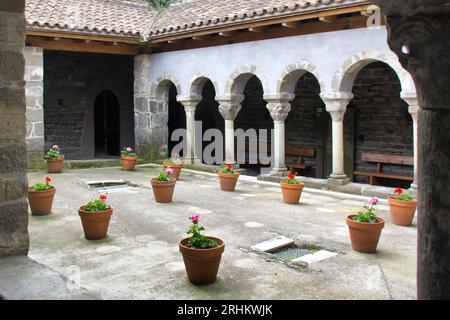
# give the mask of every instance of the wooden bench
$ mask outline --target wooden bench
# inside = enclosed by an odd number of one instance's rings
[[[287,162],[286,165],[289,168],[290,172],[295,174],[296,169],[297,170],[301,170],[306,171],[313,169],[311,165],[305,165],[304,163],[304,159],[305,157],[310,158],[315,158],[316,149],[312,148],[292,147],[286,147],[285,154],[286,157],[298,157],[296,162]]]
[[[391,155],[379,154],[366,153],[362,153],[361,160],[367,162],[376,163],[376,172],[356,171],[355,170],[354,175],[359,176],[365,176],[369,178],[369,184],[372,185],[376,184],[379,178],[391,179],[395,179],[409,181],[414,181],[414,177],[408,176],[397,175],[390,173],[382,173],[382,164],[414,166],[414,158],[410,156]]]

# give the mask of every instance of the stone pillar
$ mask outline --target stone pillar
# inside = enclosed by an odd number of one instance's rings
[[[413,77],[417,91],[420,110],[418,114],[418,212],[418,243],[417,290],[419,299],[450,299],[450,165],[450,77],[450,39],[448,35],[450,31],[450,8],[445,5],[449,1],[428,0],[404,1],[400,7],[398,1],[374,0],[387,16],[389,46],[397,54],[402,65]]]
[[[150,59],[150,55],[145,54],[135,57],[134,63],[134,103],[135,133],[135,146],[137,154],[142,158],[155,160],[162,158],[161,151],[161,147],[155,136],[162,136],[154,130],[155,124],[155,118],[160,108],[158,108],[159,103],[155,98],[151,96],[150,68],[151,66]],[[166,142],[167,138],[165,137],[159,140]]]
[[[270,175],[277,176],[283,176],[287,174],[288,170],[285,165],[285,121],[291,109],[291,105],[289,101],[291,101],[295,96],[291,95],[287,95],[283,97],[277,97],[265,95],[264,99],[268,102],[267,107],[269,111],[274,122],[274,141],[272,142],[274,146],[273,150],[274,154],[273,159],[274,162],[271,170]]]
[[[237,115],[242,108],[241,103],[244,99],[244,95],[231,95],[233,96],[217,97],[217,100],[219,104],[219,111],[222,116],[225,120],[225,164],[236,164],[235,155],[235,143],[234,134],[235,132],[234,121]]]
[[[329,183],[342,185],[346,184],[350,181],[344,171],[344,118],[347,106],[353,97],[353,93],[335,92],[334,93],[320,94],[326,106],[326,110],[330,113],[332,120],[332,154],[333,158],[332,163],[333,171],[328,180]]]
[[[177,101],[184,105],[186,116],[186,153],[184,157],[186,163],[199,163],[199,159],[196,154],[196,135],[195,116],[196,106],[201,102],[201,97],[197,97],[193,98],[194,97],[185,98],[177,95]]]
[[[25,80],[26,84],[25,88],[26,96],[26,124],[27,130],[26,135],[26,139],[28,155],[28,166],[32,169],[39,169],[43,167],[44,163],[44,126],[44,111],[43,107],[44,81],[44,72],[43,49],[36,47],[24,47],[25,67]]]
[[[414,172],[414,180],[410,187],[416,191],[418,188],[418,123],[417,123],[419,107],[418,100],[416,94],[402,94],[402,99],[407,102],[409,106],[408,110],[413,120],[413,136]]]
[[[27,254],[29,248],[28,223],[27,180],[26,175],[27,161],[26,157],[27,149],[25,140],[26,136],[26,111],[24,79],[25,69],[25,62],[23,53],[25,36],[24,12],[25,0],[16,1],[0,1],[0,52],[0,117],[1,121],[0,128],[0,257],[19,254]]]

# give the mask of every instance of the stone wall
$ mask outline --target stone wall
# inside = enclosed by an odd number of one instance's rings
[[[30,168],[40,168],[44,163],[43,159],[44,145],[44,112],[43,107],[44,81],[43,49],[35,47],[24,47],[24,53],[26,65],[25,68],[26,94],[26,102],[27,136],[26,140],[28,153],[28,163]]]
[[[44,103],[45,143],[47,148],[54,144],[60,145],[67,159],[80,159],[91,158],[95,156],[93,107],[96,99],[103,90],[110,90],[115,94],[120,104],[120,146],[134,146],[133,95],[133,57],[124,56],[50,51],[44,51],[44,57],[45,79],[44,84]]]
[[[383,63],[372,63],[361,70],[356,79],[353,88],[354,97],[349,106],[356,109],[355,130],[355,171],[376,170],[376,164],[361,161],[361,156],[363,152],[397,155],[413,156],[413,130],[412,119],[408,112],[408,104],[400,98],[401,87],[397,76],[393,70]],[[413,166],[384,165],[383,171],[397,174],[413,176]],[[357,177],[356,182],[368,182],[366,177]]]
[[[0,257],[18,254],[27,254],[29,246],[28,225],[28,206],[27,201],[26,154],[27,150],[25,141],[26,131],[26,120],[25,115],[26,109],[24,79],[25,65],[23,50],[25,36],[24,5],[24,0],[15,1],[0,1],[0,52],[0,185]]]

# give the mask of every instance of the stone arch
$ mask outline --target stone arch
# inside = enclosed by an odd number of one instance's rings
[[[256,76],[260,80],[263,87],[264,94],[265,93],[269,92],[267,82],[265,76],[258,70],[256,66],[250,65],[246,65],[239,67],[236,71],[231,74],[226,83],[224,93],[227,95],[234,94],[234,95],[238,94],[242,94],[246,85],[248,81],[251,77]]]
[[[166,100],[168,96],[169,89],[171,84],[175,85],[175,86],[177,90],[177,94],[180,95],[182,94],[181,86],[178,80],[174,77],[170,75],[165,75],[158,77],[153,83],[151,91],[152,96],[158,100]]]
[[[216,82],[211,79],[213,78],[208,75],[202,74],[197,74],[191,79],[189,87],[189,92],[190,96],[202,96],[202,92],[205,85],[207,81],[211,81],[212,84],[216,93],[218,92],[218,86]]]
[[[392,53],[386,53],[370,50],[357,53],[343,63],[337,72],[334,74],[332,82],[332,91],[337,92],[351,92],[356,77],[361,69],[373,62],[383,62],[390,66],[396,73],[400,81],[402,89],[402,93],[415,94],[416,92],[415,86],[411,75],[402,67],[396,55]]]
[[[326,91],[324,82],[322,77],[317,70],[317,69],[313,64],[306,60],[302,60],[298,62],[287,66],[283,71],[277,82],[277,93],[284,94],[282,93],[293,94],[297,83],[307,72],[311,73],[317,80],[320,86],[321,92],[325,92]]]

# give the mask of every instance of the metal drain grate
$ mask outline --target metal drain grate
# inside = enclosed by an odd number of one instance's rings
[[[314,250],[302,248],[295,246],[289,246],[291,247],[286,247],[272,253],[276,258],[287,262],[294,260],[298,258],[315,252],[317,250]]]

